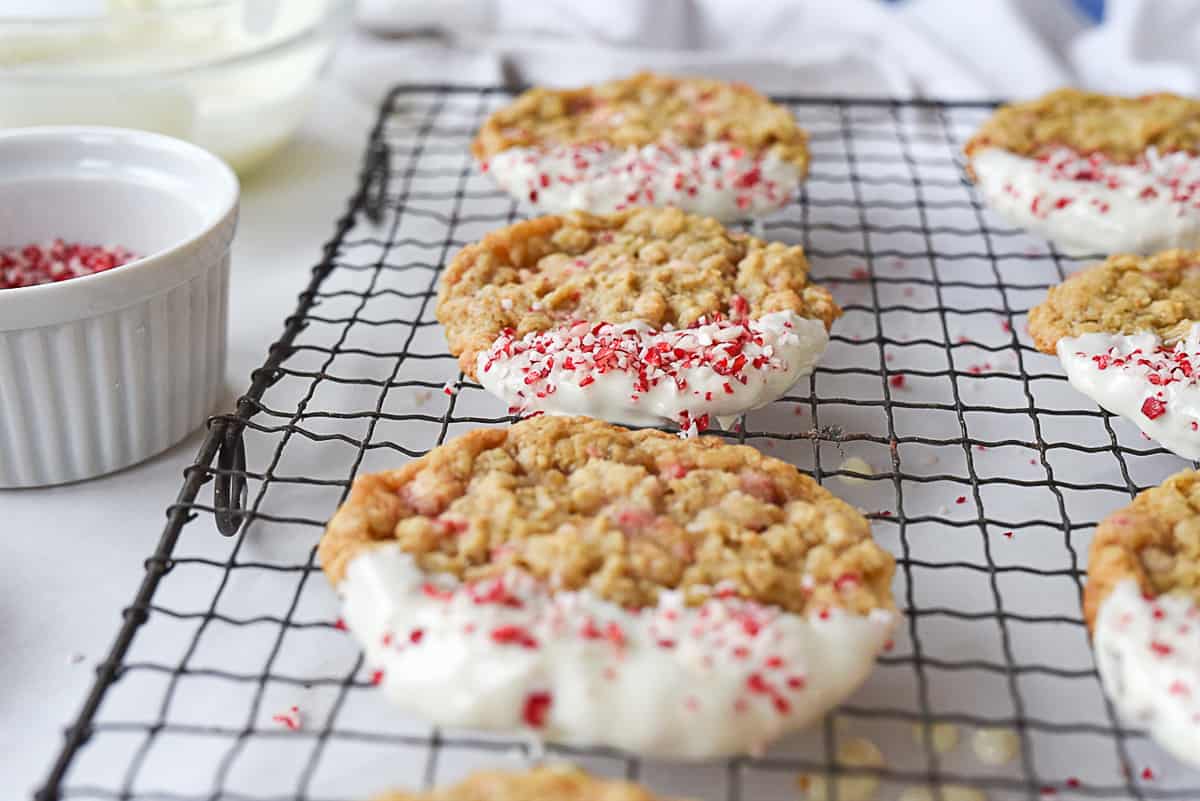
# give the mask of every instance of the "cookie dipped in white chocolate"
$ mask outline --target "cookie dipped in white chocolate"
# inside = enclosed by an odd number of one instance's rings
[[[782,396],[801,377],[809,374],[829,341],[824,323],[785,311],[765,314],[758,319],[703,321],[684,329],[657,331],[640,320],[617,324],[580,322],[518,338],[506,333],[487,351],[479,354],[476,374],[484,387],[507,403],[513,413],[583,414],[612,422],[636,425],[657,425],[669,420],[686,430],[704,430],[716,418],[733,416],[760,407]]]
[[[1166,345],[1156,334],[1148,332],[1131,335],[1096,333],[1059,339],[1057,352],[1072,386],[1112,413],[1130,419],[1148,436],[1176,454],[1189,459],[1200,458],[1200,364],[1200,324],[1192,324],[1184,340]]]
[[[620,147],[604,142],[588,143],[509,148],[494,155],[481,165],[503,189],[543,213],[563,213],[574,210],[606,214],[639,205],[671,206],[724,221],[767,214],[789,203],[803,179],[799,167],[770,153],[756,153],[728,142],[712,142],[696,148],[660,144]]]
[[[642,755],[692,760],[759,752],[770,740],[815,721],[850,694],[865,678],[895,624],[895,613],[878,609],[862,616],[837,609],[822,609],[803,616],[735,597],[719,588],[700,606],[687,606],[675,591],[662,590],[656,605],[632,611],[585,592],[556,592],[518,570],[474,584],[424,572],[398,546],[388,543],[355,556],[337,590],[343,599],[345,623],[365,648],[367,660],[388,698],[403,710],[440,725],[531,732],[548,740],[582,746],[608,745]]]
[[[1187,596],[1167,594],[1149,598],[1143,596],[1135,579],[1127,579],[1118,583],[1100,605],[1093,634],[1096,664],[1104,688],[1124,718],[1132,724],[1146,728],[1157,743],[1183,761],[1200,765],[1200,610]]]
[[[1133,164],[1112,163],[1101,153],[1083,155],[1061,146],[1036,159],[992,147],[973,154],[970,163],[978,187],[990,207],[1007,222],[1047,238],[1069,255],[1125,253],[1147,254],[1171,248],[1194,248],[1200,245],[1200,158],[1185,152],[1160,154],[1151,147]]]

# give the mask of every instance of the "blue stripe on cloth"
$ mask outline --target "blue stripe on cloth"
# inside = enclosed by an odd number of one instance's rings
[[[1098,23],[1103,20],[1104,14],[1105,0],[1074,0],[1076,7],[1094,22]]]
[[[1093,22],[1098,23],[1103,20],[1104,14],[1105,0],[1072,0],[1077,9],[1089,19]],[[903,0],[885,0],[885,2],[897,3]]]

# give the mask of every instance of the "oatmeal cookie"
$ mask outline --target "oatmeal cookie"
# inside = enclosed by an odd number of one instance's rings
[[[539,767],[525,772],[480,771],[454,785],[423,793],[389,792],[377,797],[374,801],[673,801],[657,795],[636,784],[593,777],[575,768],[564,766]]]
[[[1000,107],[964,147],[968,173],[992,208],[1008,222],[1043,236],[1071,254],[1149,253],[1173,247],[1200,247],[1200,101],[1164,93],[1130,99],[1063,88],[1037,100]]]
[[[475,430],[398,469],[357,478],[349,499],[331,520],[319,548],[322,567],[343,598],[345,621],[362,643],[389,697],[406,709],[439,724],[496,729],[526,729],[569,744],[614,746],[638,753],[693,759],[747,752],[818,718],[862,683],[896,620],[890,590],[893,559],[873,542],[866,519],[788,464],[716,438],[683,439],[654,430],[630,431],[592,419],[538,416],[504,429]]]
[[[808,171],[807,134],[797,125],[790,112],[745,85],[700,78],[674,78],[643,72],[628,78],[576,89],[531,89],[487,118],[472,145],[472,153],[500,186],[542,212],[559,213],[577,209],[606,214],[634,205],[669,205],[724,219],[760,215],[787,204]]]
[[[1148,729],[1153,737],[1180,759],[1200,765],[1200,529],[1200,473],[1190,470],[1174,475],[1159,486],[1140,493],[1130,506],[1111,515],[1099,525],[1091,545],[1084,605],[1085,618],[1093,638],[1097,666],[1105,689],[1125,718]]]
[[[1147,435],[1184,458],[1200,458],[1200,298],[1200,252],[1175,250],[1148,257],[1120,255],[1081,271],[1050,290],[1045,301],[1029,312],[1029,329],[1037,348],[1045,353],[1058,353],[1071,384],[1110,412],[1130,419]]]
[[[732,416],[775,400],[811,369],[828,342],[827,329],[841,312],[828,291],[808,282],[808,264],[801,248],[728,231],[714,219],[688,215],[676,209],[635,209],[610,215],[573,214],[539,218],[504,228],[463,249],[445,271],[436,312],[463,371],[520,413],[540,411],[589,415],[627,424],[657,424],[666,420],[703,429],[710,416]]]

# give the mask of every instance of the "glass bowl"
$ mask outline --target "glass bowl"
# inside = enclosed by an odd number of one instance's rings
[[[0,128],[72,124],[101,125],[149,130],[188,140],[216,153],[243,174],[261,162],[287,140],[304,118],[315,81],[351,16],[353,0],[110,0],[91,15],[43,14],[18,18],[0,13]]]

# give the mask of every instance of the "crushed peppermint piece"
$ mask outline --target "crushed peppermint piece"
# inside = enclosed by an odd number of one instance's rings
[[[1101,601],[1093,629],[1097,666],[1103,687],[1119,711],[1129,717],[1135,715],[1152,737],[1181,759],[1194,762],[1197,752],[1197,740],[1179,734],[1193,731],[1200,718],[1200,700],[1192,690],[1200,657],[1200,628],[1193,624],[1200,616],[1200,609],[1189,595],[1144,593],[1136,578],[1127,577],[1121,580]],[[1118,514],[1110,518],[1110,525],[1127,526],[1132,522]]]
[[[1035,157],[1026,157],[998,148],[988,148],[972,156],[972,168],[990,204],[1010,221],[1044,235],[1069,250],[1085,252],[1151,252],[1180,247],[1196,247],[1200,233],[1200,158],[1181,150],[1163,153],[1150,146],[1131,163],[1116,162],[1101,152],[1084,153],[1059,145]]]
[[[534,692],[527,695],[524,703],[522,717],[523,721],[532,728],[544,728],[552,703],[552,695],[547,692]]]
[[[301,713],[298,706],[291,706],[287,712],[273,715],[271,720],[289,730],[293,731],[297,731],[301,729],[303,725],[303,721]]]
[[[1178,341],[1164,342],[1160,336],[1149,331],[1134,334],[1088,333],[1061,339],[1057,347],[1061,361],[1073,386],[1114,414],[1120,414],[1136,424],[1144,437],[1154,440],[1187,459],[1200,456],[1200,362],[1200,324],[1193,324]]]
[[[69,242],[58,238],[51,242],[43,244],[30,244],[18,247],[0,248],[0,290],[32,286],[72,279],[106,271],[127,264],[139,257],[122,246],[106,246]]]
[[[477,374],[485,388],[509,401],[511,413],[522,415],[537,411],[567,410],[573,413],[598,413],[591,405],[602,403],[628,408],[625,417],[652,418],[669,416],[688,435],[706,430],[715,415],[736,414],[774,399],[809,370],[827,339],[822,323],[787,312],[770,313],[758,319],[747,318],[748,304],[738,296],[731,299],[729,316],[719,314],[700,318],[687,327],[656,329],[641,321],[618,323],[575,320],[550,329],[518,336],[513,329],[505,329],[488,350],[479,356]],[[587,390],[593,401],[583,400],[580,391]]]
[[[1141,408],[1142,413],[1147,417],[1153,420],[1163,415],[1166,411],[1166,405],[1162,400],[1152,397],[1147,397],[1144,401]]]
[[[796,166],[766,151],[753,152],[728,142],[709,142],[696,149],[664,143],[625,147],[602,141],[506,148],[488,159],[487,170],[501,187],[548,212],[563,212],[576,208],[596,213],[612,213],[634,206],[671,206],[724,219],[766,213],[790,202],[801,179]]]

